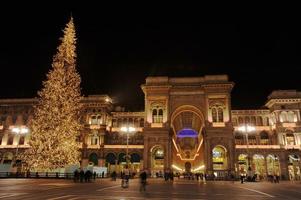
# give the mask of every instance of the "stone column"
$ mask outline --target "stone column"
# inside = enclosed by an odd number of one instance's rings
[[[148,142],[148,138],[146,136],[144,139],[144,144],[143,159],[143,165],[144,169],[148,169],[149,170],[148,160],[149,158],[148,152],[149,152]]]
[[[288,175],[288,160],[284,152],[284,155],[279,156],[280,172],[281,179],[284,178],[284,180],[287,180],[289,176]]]

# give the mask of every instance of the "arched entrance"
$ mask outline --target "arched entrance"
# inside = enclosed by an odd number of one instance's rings
[[[276,175],[280,176],[280,166],[279,157],[277,155],[273,155],[271,154],[267,156],[267,174],[270,175]]]
[[[292,180],[300,180],[301,176],[300,171],[300,157],[297,155],[292,154],[288,156],[288,165],[289,179]]]
[[[259,177],[259,179],[262,175],[262,177],[265,176],[266,172],[265,168],[266,164],[265,166],[265,161],[264,156],[259,154],[255,154],[253,157],[252,168],[252,172],[253,170],[255,175],[256,173]]]
[[[173,144],[174,148],[172,148],[172,165],[175,170],[187,171],[194,169],[198,169],[199,167],[204,165],[204,156],[203,137],[202,132],[204,125],[204,118],[201,110],[194,106],[190,105],[182,105],[174,110],[171,116],[171,125],[173,132],[172,136]],[[187,165],[188,161],[191,164],[190,169],[187,169]]]
[[[153,173],[157,173],[155,172],[161,173],[159,172],[163,173],[164,167],[164,153],[165,155],[164,149],[160,146],[154,146],[151,150],[151,157],[152,169]]]
[[[227,152],[225,147],[219,145],[215,147],[214,147],[212,151],[212,156],[213,170],[226,170],[228,169],[227,160]]]
[[[249,164],[248,161],[248,155],[246,154],[240,154],[238,157],[238,168],[239,174],[246,174],[248,169]]]
[[[139,154],[135,153],[134,153],[132,154],[131,155],[131,164],[133,172],[138,173],[139,173],[140,169],[140,162],[141,158]]]
[[[108,167],[108,171],[109,173],[115,171],[116,171],[116,161],[117,159],[115,154],[113,153],[108,153],[105,158],[106,162],[106,166]]]

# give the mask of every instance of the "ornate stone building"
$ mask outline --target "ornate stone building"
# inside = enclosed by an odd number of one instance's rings
[[[98,95],[88,96],[83,99],[84,108],[81,118],[84,128],[78,140],[82,154],[81,166],[86,166],[90,164],[98,166],[107,166],[109,171],[121,171],[126,163],[126,154],[130,155],[130,167],[137,172],[141,169],[147,169],[153,173],[168,170],[184,172],[203,172],[222,177],[229,173],[244,173],[257,174],[259,178],[277,174],[286,179],[300,179],[301,133],[300,113],[301,101],[301,92],[290,90],[273,91],[268,98],[264,108],[248,110],[231,110],[231,93],[234,83],[229,81],[226,75],[185,78],[155,77],[147,77],[145,82],[141,87],[145,95],[145,110],[141,112],[125,112],[124,108],[115,106],[111,98],[106,95]],[[30,131],[17,134],[14,130],[22,128],[29,128],[36,99],[1,99],[0,104],[0,153],[1,163],[11,163],[15,154],[29,147]],[[128,133],[124,133],[124,127],[133,127],[135,131]],[[22,163],[19,157],[18,164]]]

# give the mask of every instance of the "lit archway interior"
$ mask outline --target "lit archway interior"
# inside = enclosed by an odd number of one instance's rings
[[[186,159],[191,160],[195,159],[196,155],[197,154],[199,149],[198,147],[202,140],[202,135],[201,133],[203,125],[203,121],[199,115],[195,112],[191,111],[183,111],[178,114],[173,118],[172,125],[174,131],[174,135],[175,145],[177,145],[177,148],[182,159]]]

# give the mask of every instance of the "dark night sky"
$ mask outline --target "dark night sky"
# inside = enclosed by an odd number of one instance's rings
[[[1,75],[0,82],[1,87],[0,98],[34,97],[40,88],[46,74],[51,66],[51,60],[55,52],[65,24],[69,19],[71,10],[75,21],[78,40],[78,70],[82,78],[82,90],[84,95],[93,94],[109,94],[120,104],[124,105],[131,110],[142,110],[144,102],[140,86],[147,76],[163,75],[168,76],[203,76],[207,74],[228,74],[231,81],[236,83],[232,95],[232,102],[233,108],[258,108],[264,104],[269,93],[274,89],[296,89],[301,90],[300,67],[300,58],[301,34],[299,29],[300,23],[296,24],[290,20],[275,20],[229,21],[225,23],[215,23],[211,21],[200,20],[196,17],[162,14],[144,13],[121,12],[104,8],[93,10],[75,8],[71,9],[37,9],[9,10],[0,14],[1,19],[0,58]]]

